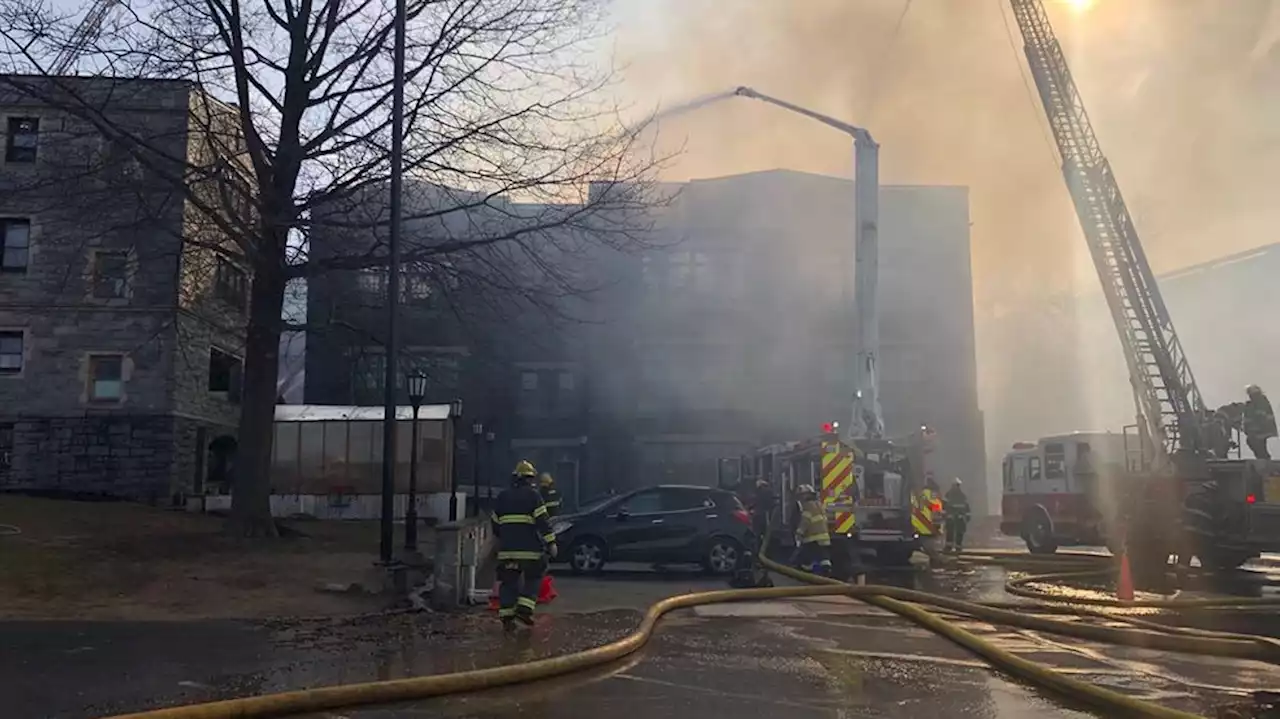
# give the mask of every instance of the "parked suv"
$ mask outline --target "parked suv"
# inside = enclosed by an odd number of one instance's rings
[[[556,561],[567,564],[574,573],[598,572],[609,562],[638,562],[656,564],[700,564],[710,573],[727,574],[733,570],[746,548],[755,544],[749,514],[735,495],[729,491],[701,486],[659,485],[603,499],[579,512],[557,518],[553,524],[561,551]]]

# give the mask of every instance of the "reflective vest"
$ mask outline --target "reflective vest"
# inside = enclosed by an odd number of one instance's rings
[[[803,503],[799,526],[797,530],[797,539],[800,544],[816,543],[821,546],[830,546],[831,542],[827,521],[826,512],[818,502],[813,501]]]
[[[924,489],[917,494],[913,494],[911,498],[912,510],[912,525],[915,532],[923,537],[932,536],[937,532],[934,516],[935,512],[941,512],[941,504],[934,496],[932,490]]]

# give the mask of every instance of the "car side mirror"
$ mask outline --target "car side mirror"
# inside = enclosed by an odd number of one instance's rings
[[[621,522],[625,522],[629,517],[629,513],[624,510],[619,510],[615,517],[616,521]]]

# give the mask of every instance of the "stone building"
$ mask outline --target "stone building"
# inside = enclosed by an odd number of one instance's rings
[[[193,191],[171,178],[190,178],[191,167],[205,167],[228,146],[215,138],[228,110],[188,82],[0,76],[0,123],[5,134],[0,172],[0,228],[4,243],[0,277],[0,488],[120,496],[162,501],[227,479],[234,453],[243,323],[250,281],[243,262],[191,201]],[[84,118],[100,113],[99,126]]]

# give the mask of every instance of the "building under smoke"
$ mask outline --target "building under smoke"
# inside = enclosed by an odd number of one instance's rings
[[[409,300],[403,308],[408,352],[448,349],[448,373],[432,365],[433,399],[462,398],[467,421],[482,423],[482,439],[459,455],[461,482],[502,483],[515,459],[526,458],[554,473],[571,506],[602,493],[662,482],[715,484],[718,458],[737,456],[764,443],[815,436],[824,421],[848,421],[851,412],[853,353],[853,186],[848,180],[775,170],[667,186],[676,198],[656,209],[639,245],[620,252],[599,246],[574,260],[589,267],[595,292],[562,299],[566,317],[554,322],[530,309],[485,318],[471,305],[492,303],[481,294],[449,293],[449,308]],[[937,429],[940,441],[938,472],[974,479],[984,476],[983,429],[977,398],[967,189],[955,187],[884,187],[881,194],[881,361],[884,408],[890,434],[903,436],[925,423]],[[381,365],[371,370],[352,358],[376,355],[383,314],[359,273],[334,272],[309,288],[306,402],[373,404],[381,402]],[[312,251],[324,253],[328,236],[317,232]],[[342,307],[341,328],[324,319]],[[330,241],[350,244],[350,237],[338,233]]]

